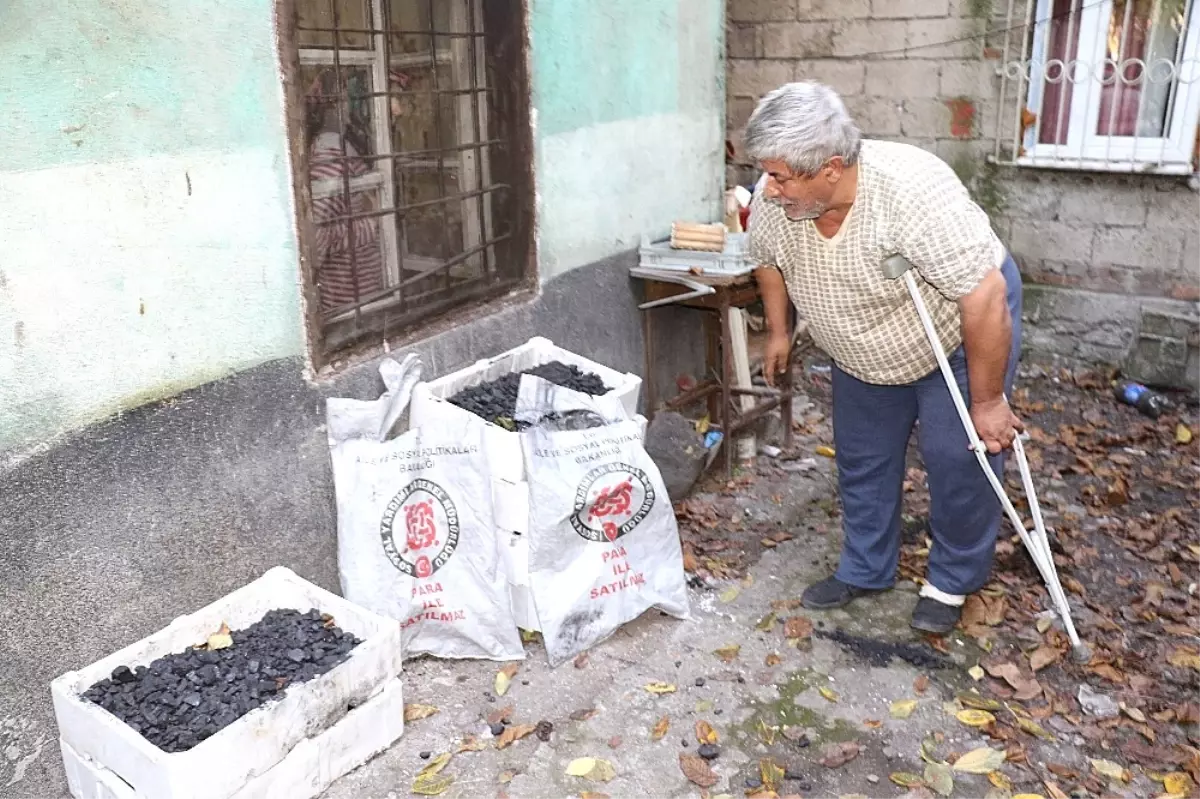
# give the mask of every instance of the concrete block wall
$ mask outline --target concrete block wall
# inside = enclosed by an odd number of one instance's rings
[[[991,215],[995,229],[1016,257],[1028,285],[1035,287],[1028,300],[1027,344],[1042,352],[1096,362],[1120,363],[1133,345],[1144,306],[1169,307],[1193,314],[1200,298],[1200,196],[1178,177],[1085,173],[988,166],[986,159],[994,150],[998,126],[1005,141],[1017,108],[1011,99],[1002,110],[998,102],[1006,4],[984,0],[729,0],[727,26],[727,134],[737,153],[726,171],[729,183],[750,183],[757,174],[742,156],[740,136],[759,96],[787,81],[818,80],[838,90],[867,137],[904,141],[935,152],[955,168]]]

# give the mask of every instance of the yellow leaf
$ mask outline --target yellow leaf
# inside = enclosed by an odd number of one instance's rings
[[[976,682],[984,678],[985,672],[978,664],[968,669],[968,673]]]
[[[509,784],[518,774],[512,770],[504,770],[498,777],[498,781],[502,784]]]
[[[1008,777],[999,771],[993,771],[988,774],[989,782],[995,787],[1002,790],[1008,791],[1012,791],[1012,784]]]
[[[233,642],[228,625],[223,622],[218,632],[209,636],[207,640],[207,648],[212,651],[223,649],[232,646]]]
[[[740,652],[740,645],[736,644],[729,644],[714,651],[714,654],[726,663],[730,663],[737,658]]]
[[[579,792],[579,799],[610,799],[610,795],[601,792],[585,791]]]
[[[956,714],[956,719],[967,726],[978,727],[984,727],[994,722],[995,718],[993,714],[984,710],[970,709],[965,709]]]
[[[1196,670],[1200,670],[1200,654],[1195,650],[1188,647],[1177,647],[1168,658],[1168,663],[1174,666],[1182,668],[1191,668]]]
[[[835,449],[828,446],[822,445],[815,448],[815,454],[823,457],[834,458],[836,454]]]
[[[994,711],[1001,709],[1002,705],[999,702],[985,698],[973,692],[965,691],[957,694],[955,698],[965,706],[981,710]]]
[[[568,766],[565,773],[569,776],[574,776],[594,781],[607,782],[613,779],[616,775],[615,769],[609,761],[599,758],[586,757],[573,760]]]
[[[404,722],[410,722],[426,718],[439,712],[438,708],[433,705],[415,704],[406,704],[404,707]]]
[[[1176,428],[1175,435],[1175,439],[1177,443],[1187,445],[1193,440],[1193,434],[1189,427],[1183,423],[1179,423]]]
[[[1054,621],[1052,617],[1040,617],[1036,623],[1036,628],[1039,633],[1044,633],[1052,626]]]
[[[910,788],[924,786],[925,784],[924,779],[920,776],[915,774],[904,772],[896,772],[889,775],[889,779],[894,783],[903,787]]]
[[[504,731],[495,744],[497,749],[503,749],[535,731],[535,725],[530,724],[507,726]]]
[[[999,768],[1006,759],[1006,753],[1001,750],[996,750],[985,746],[967,753],[960,757],[952,766],[953,771],[976,774],[986,774]]]
[[[735,585],[730,585],[719,594],[720,601],[724,603],[729,603],[735,600],[740,593],[740,588]]]
[[[457,752],[460,753],[482,751],[488,747],[485,742],[479,739],[474,734],[469,734],[464,737],[459,746]]]
[[[1174,772],[1165,776],[1163,780],[1164,788],[1167,793],[1185,796],[1192,791],[1193,782],[1188,774],[1180,772]]]
[[[785,771],[781,768],[772,760],[768,758],[764,758],[760,760],[760,777],[766,790],[773,792],[777,790],[785,775]]]
[[[445,792],[453,783],[456,778],[452,775],[443,775],[441,776],[418,776],[414,781],[412,788],[413,793],[428,796],[435,796]]]
[[[943,797],[949,797],[953,793],[954,787],[953,776],[950,767],[943,763],[929,761],[923,747],[922,756],[928,763],[924,771],[924,781],[930,788]]]
[[[1024,793],[1022,794],[1016,794],[1012,796],[1012,799],[1045,799],[1044,795],[1038,794]]]
[[[665,736],[669,729],[670,724],[668,716],[663,716],[656,724],[652,731],[651,736],[652,740],[656,741],[660,740]]]
[[[778,727],[767,725],[764,720],[760,716],[755,731],[762,743],[767,746],[773,745]]]
[[[1132,778],[1131,772],[1124,767],[1112,761],[1101,759],[1091,759],[1090,762],[1094,771],[1103,776],[1126,783],[1130,782]]]
[[[519,632],[523,643],[531,643],[537,640],[540,634],[536,631],[532,631],[524,629],[520,629]]]
[[[828,701],[832,703],[838,702],[839,698],[837,693],[830,689],[822,686],[818,688],[820,695]]]
[[[1050,733],[1031,719],[1018,716],[1017,719],[1018,725],[1024,732],[1044,740],[1052,742],[1056,741],[1055,737]]]
[[[711,421],[707,413],[705,416],[695,422],[694,425],[696,432],[701,435],[705,435],[708,431],[710,427]]]
[[[652,694],[661,695],[676,692],[677,687],[673,684],[662,682],[652,682],[645,685],[643,689]]]
[[[519,669],[519,665],[513,664],[509,664],[500,670],[497,674],[494,683],[494,692],[496,696],[504,696],[508,690],[512,679]]]
[[[699,744],[717,744],[719,739],[718,734],[714,728],[706,720],[697,720],[695,724],[695,735]]]
[[[417,778],[427,777],[431,777],[441,772],[450,761],[453,755],[449,751],[438,755],[434,758],[418,772]]]
[[[695,710],[696,713],[705,713],[710,712],[713,708],[713,702],[709,700],[702,700],[696,703]]]
[[[897,700],[891,703],[890,708],[890,714],[893,719],[906,719],[911,715],[918,705],[918,700],[912,699],[906,699],[902,700]]]

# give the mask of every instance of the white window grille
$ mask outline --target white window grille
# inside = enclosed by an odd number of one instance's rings
[[[1001,74],[1000,107],[995,156],[1001,162],[1024,166],[1100,171],[1189,174],[1196,170],[1197,127],[1200,116],[1200,27],[1195,0],[1024,0],[1024,25],[1016,16],[1017,0],[1009,0]]]

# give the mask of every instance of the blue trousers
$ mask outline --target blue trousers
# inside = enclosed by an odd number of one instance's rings
[[[972,451],[940,369],[908,385],[874,385],[856,379],[835,366],[832,371],[833,397],[833,423],[840,492],[844,515],[844,541],[836,577],[847,584],[870,589],[889,588],[895,581],[900,545],[901,509],[907,443],[917,421],[919,450],[926,469],[931,499],[930,527],[933,539],[926,578],[937,589],[952,594],[969,594],[985,586],[991,569],[1003,511]],[[1012,320],[1012,342],[1005,385],[1010,396],[1020,351],[1022,298],[1021,277],[1010,256],[1002,266]],[[961,346],[948,359],[965,400],[970,403],[966,356]],[[1004,453],[989,458],[996,475],[1003,473]]]

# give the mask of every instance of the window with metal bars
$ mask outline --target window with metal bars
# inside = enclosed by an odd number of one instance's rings
[[[287,76],[302,246],[314,357],[321,365],[339,352],[407,333],[442,316],[502,296],[530,284],[529,137],[521,0],[282,0],[283,56]]]
[[[1025,0],[1024,23],[1015,18],[1014,0],[1009,0],[1000,101],[1002,109],[996,156],[1005,162],[1028,166],[1109,171],[1185,174],[1195,171],[1200,115],[1200,19],[1195,0]]]

